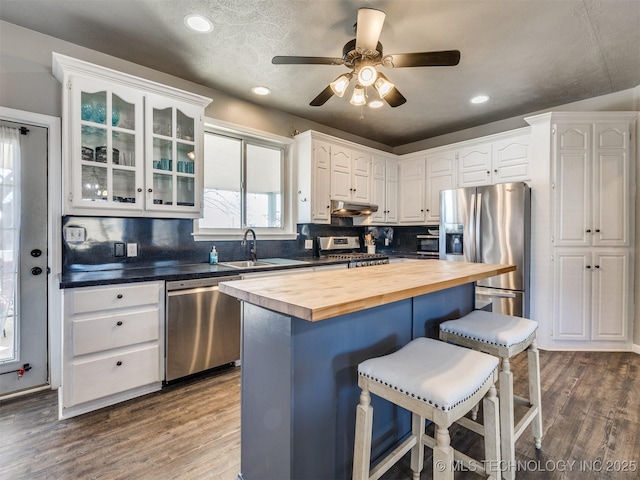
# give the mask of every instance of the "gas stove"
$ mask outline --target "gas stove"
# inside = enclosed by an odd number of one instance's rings
[[[343,260],[348,260],[348,268],[354,268],[379,265],[389,263],[388,257],[383,254],[367,253],[359,252],[360,246],[360,241],[359,237],[353,236],[345,236],[343,237],[318,237],[318,244],[320,257],[328,259]]]

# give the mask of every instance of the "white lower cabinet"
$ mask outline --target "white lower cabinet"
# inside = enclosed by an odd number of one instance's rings
[[[553,256],[554,270],[553,334],[554,340],[594,340],[627,341],[629,337],[629,328],[631,288],[630,282],[631,274],[630,253],[626,250],[610,250],[593,252],[583,249],[556,249]]]
[[[63,368],[60,408],[60,418],[67,418],[160,389],[164,375],[164,281],[66,289],[64,293]]]

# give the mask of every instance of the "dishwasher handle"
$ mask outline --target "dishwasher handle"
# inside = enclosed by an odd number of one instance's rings
[[[213,277],[192,279],[173,281],[166,282],[166,289],[167,293],[175,291],[181,291],[192,290],[200,288],[208,288],[215,287],[217,290],[217,286],[220,282],[238,280],[243,278],[239,275],[233,275],[235,276]]]

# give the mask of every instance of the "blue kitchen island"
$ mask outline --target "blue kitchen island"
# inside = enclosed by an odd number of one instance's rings
[[[508,265],[416,260],[407,262],[341,271],[316,272],[220,283],[220,291],[242,300],[241,470],[239,480],[338,480],[351,478],[355,413],[360,391],[357,385],[357,365],[367,359],[393,352],[418,336],[436,337],[439,323],[468,314],[475,307],[474,281],[512,271],[515,267]],[[410,431],[410,413],[373,396],[374,419],[371,457],[374,461],[401,441]]]

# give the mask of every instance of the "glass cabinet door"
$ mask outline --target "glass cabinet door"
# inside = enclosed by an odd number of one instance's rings
[[[117,88],[76,77],[72,83],[72,94],[71,111],[73,136],[72,147],[72,165],[73,184],[72,202],[75,206],[82,207],[142,209],[144,198],[142,194],[143,123],[142,118],[143,96],[137,92],[124,88]]]
[[[199,211],[199,205],[196,181],[196,163],[198,143],[195,141],[198,128],[197,118],[200,110],[189,105],[177,104],[169,105],[165,99],[150,99],[147,104],[147,118],[151,117],[151,131],[147,145],[152,157],[152,163],[151,174],[147,174],[147,209],[186,211]]]

